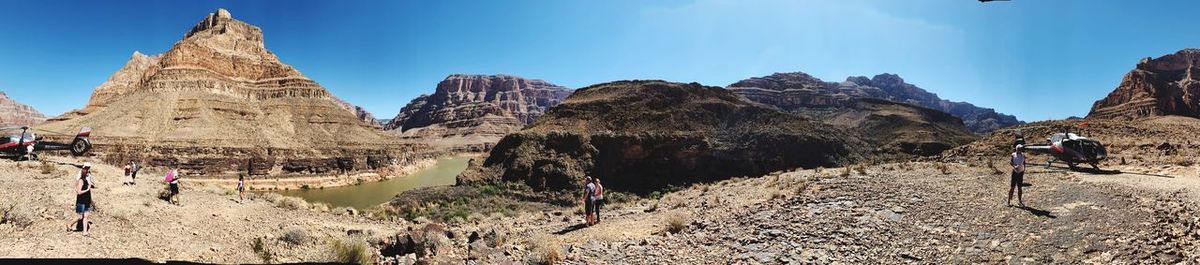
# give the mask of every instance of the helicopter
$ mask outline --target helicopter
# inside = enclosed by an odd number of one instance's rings
[[[91,131],[91,127],[83,127],[69,144],[45,140],[42,136],[35,134],[33,129],[27,126],[13,127],[0,128],[0,131],[13,131],[14,134],[6,136],[0,136],[0,155],[7,156],[11,156],[17,159],[26,158],[30,159],[35,158],[38,151],[69,150],[72,154],[77,156],[84,155],[91,149],[92,145],[89,139]],[[19,129],[19,133],[15,132]]]
[[[1055,161],[1060,161],[1066,163],[1071,170],[1077,170],[1077,164],[1087,164],[1091,165],[1093,169],[1099,170],[1098,163],[1107,158],[1107,150],[1100,141],[1081,136],[1070,132],[1068,129],[1061,133],[1056,133],[1047,138],[1046,144],[1036,144],[1024,145],[1024,149],[1033,152],[1047,154],[1053,157],[1053,160],[1047,161],[1046,166],[1048,167]]]

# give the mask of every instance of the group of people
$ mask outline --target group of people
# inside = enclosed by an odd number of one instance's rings
[[[585,180],[583,199],[585,208],[585,219],[588,226],[594,225],[600,222],[600,211],[604,203],[604,189],[599,178],[586,177]]]
[[[95,202],[93,198],[93,193],[97,186],[92,174],[92,167],[91,163],[84,163],[81,167],[80,174],[72,187],[76,196],[74,211],[80,216],[67,224],[67,231],[82,231],[84,235],[88,235],[90,230],[90,224],[89,219],[91,212],[95,210]],[[177,167],[171,166],[167,172],[164,181],[168,183],[169,196],[167,199],[171,204],[179,205],[178,197],[179,193],[179,182],[181,178]],[[124,168],[124,180],[123,185],[135,185],[134,179],[141,168],[136,162],[131,160]],[[241,181],[239,181],[239,189],[241,186]]]

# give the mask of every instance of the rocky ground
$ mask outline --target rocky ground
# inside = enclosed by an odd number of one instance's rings
[[[224,188],[185,184],[183,206],[171,206],[156,196],[162,185],[148,176],[136,188],[118,185],[117,168],[100,165],[94,232],[89,236],[63,230],[64,224],[71,218],[69,182],[78,169],[62,164],[43,175],[40,162],[0,162],[0,207],[20,206],[32,217],[30,224],[0,223],[0,257],[135,257],[158,261],[179,260],[225,263],[263,262],[261,253],[270,253],[273,262],[337,260],[333,242],[361,240],[379,261],[406,264],[415,262],[487,264],[526,263],[608,264],[915,263],[1200,263],[1200,219],[1195,192],[1200,175],[1090,174],[1032,165],[1026,177],[1026,207],[1008,207],[1003,203],[1009,177],[978,162],[918,162],[778,172],[760,178],[741,178],[695,185],[642,198],[632,197],[607,206],[601,224],[582,228],[579,208],[547,204],[532,206],[498,203],[519,192],[493,191],[482,194],[497,194],[480,200],[511,211],[477,211],[440,224],[434,216],[388,216],[384,219],[340,214],[344,211],[272,196],[256,196],[242,205]],[[289,243],[291,230],[304,230],[300,244]],[[1196,167],[1173,166],[1169,172],[1195,172]],[[261,237],[266,251],[256,251],[252,243]]]
[[[572,209],[501,218],[460,227],[467,233],[479,230],[484,240],[471,246],[475,264],[555,260],[571,263],[633,264],[884,263],[1183,263],[1200,262],[1200,234],[1196,200],[1186,195],[1195,185],[1179,190],[1140,186],[1125,180],[1156,177],[1132,174],[1100,175],[1065,171],[1058,168],[1031,167],[1026,177],[1026,207],[1007,207],[1005,201],[1009,175],[993,172],[983,165],[920,162],[840,169],[806,170],[779,173],[760,178],[738,179],[693,186],[657,199],[638,200],[612,206],[601,225],[583,228],[575,225],[581,220]],[[441,256],[441,260],[462,259],[468,246],[461,242]],[[1198,175],[1183,175],[1172,178],[1183,183],[1197,181]]]

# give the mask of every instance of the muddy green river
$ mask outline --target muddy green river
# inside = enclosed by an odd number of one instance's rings
[[[288,196],[299,197],[311,202],[323,202],[331,204],[335,207],[346,206],[363,209],[375,206],[390,200],[398,193],[409,190],[424,187],[454,185],[457,175],[466,169],[470,157],[447,157],[439,159],[435,165],[407,176],[397,177],[388,180],[348,186],[319,189],[303,190],[277,191],[277,193]]]

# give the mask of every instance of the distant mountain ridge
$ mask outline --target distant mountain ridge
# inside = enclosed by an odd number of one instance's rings
[[[862,76],[853,76],[840,83],[824,81],[802,72],[792,73],[776,73],[771,75],[746,79],[731,84],[726,88],[759,102],[786,108],[843,106],[851,104],[860,98],[871,98],[915,105],[945,112],[961,119],[964,125],[973,132],[979,134],[991,132],[997,129],[1023,123],[1011,115],[1002,114],[988,108],[978,107],[970,103],[945,100],[932,93],[914,85],[907,83],[896,74],[882,74],[869,78]]]
[[[443,147],[468,151],[481,151],[487,149],[505,135],[514,132],[531,123],[551,107],[556,105],[572,93],[571,89],[540,80],[507,75],[477,75],[455,74],[449,76],[438,84],[433,94],[419,96],[402,108],[396,116],[382,127],[409,139],[417,139]]]
[[[2,91],[0,91],[0,127],[34,125],[43,122],[47,117],[34,108],[16,101],[10,98]]]
[[[1087,118],[1108,118],[1131,119],[1155,116],[1175,115],[1200,118],[1200,49],[1181,50],[1158,58],[1144,58],[1129,72],[1125,75],[1119,85],[1104,98],[1096,101],[1088,114]]]

